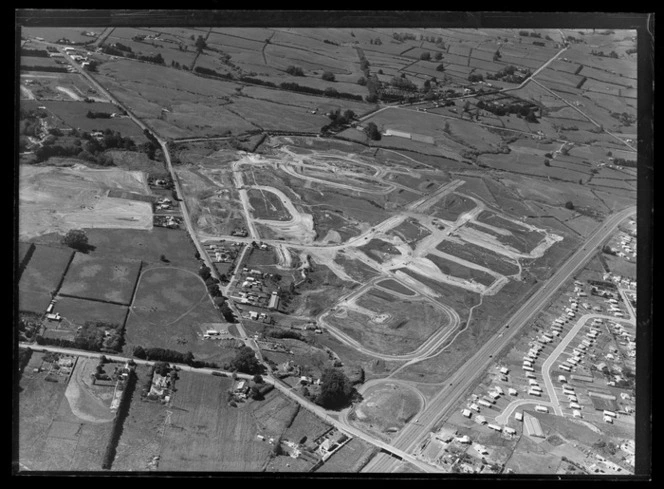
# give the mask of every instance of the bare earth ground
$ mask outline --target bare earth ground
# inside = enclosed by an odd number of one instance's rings
[[[128,172],[121,170],[91,170],[86,167],[59,168],[51,167],[38,167],[23,165],[20,168],[19,198],[21,211],[19,215],[19,235],[24,239],[52,232],[64,233],[70,229],[83,228],[119,228],[152,229],[152,209],[150,203],[106,197],[108,189],[115,188],[148,195],[149,191],[145,174],[138,172]]]

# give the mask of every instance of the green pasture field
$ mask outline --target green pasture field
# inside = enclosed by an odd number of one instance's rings
[[[20,59],[21,66],[21,70],[26,71],[31,67],[56,67],[60,64],[55,63],[55,59],[48,57],[21,56]]]
[[[96,37],[90,37],[80,34],[83,32],[94,32],[98,35],[102,32],[103,28],[95,27],[32,27],[23,26],[21,29],[21,36],[28,38],[33,37],[42,37],[48,42],[55,42],[63,38],[65,38],[75,43],[84,43],[93,42]]]
[[[58,117],[68,126],[86,132],[109,129],[120,132],[123,136],[135,138],[137,143],[142,143],[147,141],[145,138],[142,130],[128,118],[122,117],[118,117],[106,119],[98,118],[93,119],[85,117],[88,111],[110,113],[119,113],[118,107],[113,104],[93,102],[89,103],[73,101],[43,101],[42,105]]]
[[[29,292],[40,292],[49,293],[56,290],[62,279],[73,257],[75,252],[69,248],[50,246],[39,244],[35,244],[35,248],[31,258],[23,272],[19,284],[19,290]]]
[[[436,248],[436,249],[463,259],[489,268],[495,272],[507,276],[518,273],[519,269],[517,265],[500,255],[488,249],[478,246],[474,244],[465,242],[461,244],[448,240],[443,240]]]
[[[364,102],[341,99],[334,99],[283,90],[268,88],[260,86],[247,85],[243,87],[242,94],[248,98],[264,100],[277,104],[284,104],[289,106],[300,107],[305,110],[301,113],[309,113],[310,110],[317,109],[320,114],[324,114],[332,110],[339,110],[342,112],[348,109],[353,110],[357,115],[361,114],[369,109],[372,106]],[[276,82],[273,78],[267,77],[266,80]],[[305,84],[298,79],[296,82],[301,85]],[[348,90],[343,90],[336,88],[340,93]]]
[[[348,258],[343,254],[338,252],[335,257],[334,261],[342,266],[347,274],[352,278],[361,283],[365,283],[378,275],[380,273],[359,260]]]
[[[254,189],[250,189],[247,191],[249,198],[249,202],[254,211],[253,214],[255,218],[280,221],[288,221],[294,219],[282,203],[280,198],[275,194],[269,191],[262,191]]]
[[[67,325],[75,325],[80,326],[89,321],[101,321],[119,325],[121,330],[124,326],[129,310],[126,306],[96,301],[92,301],[80,298],[58,296],[57,301],[54,307],[54,311],[60,314],[64,319]],[[63,323],[60,323],[55,326],[59,329]]]
[[[269,101],[252,99],[245,97],[238,97],[228,109],[234,113],[243,118],[256,127],[264,129],[310,132],[318,132],[321,127],[329,123],[329,119],[322,114],[312,114],[304,111],[300,108]]]
[[[51,301],[52,297],[50,292],[42,291],[23,290],[19,285],[19,290],[18,305],[19,311],[32,312],[40,315],[44,313]]]
[[[262,470],[270,458],[271,446],[257,438],[258,424],[250,409],[242,405],[236,408],[229,406],[226,401],[226,391],[232,387],[232,380],[225,378],[198,374],[183,371],[179,373],[176,392],[172,400],[172,410],[171,425],[166,428],[163,438],[158,471],[184,471],[188,472],[209,471],[256,472]]]
[[[136,282],[141,269],[141,261],[122,259],[116,256],[107,257],[103,256],[93,256],[77,253],[68,270],[60,292],[62,295],[101,301],[105,301],[127,305],[131,302]]]
[[[259,402],[251,402],[250,407],[257,422],[260,433],[267,438],[272,437],[277,437],[283,434],[290,422],[292,422],[300,409],[299,405],[288,398],[282,395],[275,389],[265,395],[265,399]]]
[[[378,282],[376,285],[390,290],[398,293],[411,296],[415,295],[414,291],[404,286],[398,282],[392,279],[389,279]]]
[[[165,266],[144,270],[139,281],[134,301],[126,322],[125,335],[126,344],[124,348],[125,353],[130,354],[135,346],[167,348],[183,352],[192,351],[197,359],[222,363],[230,360],[235,354],[234,348],[221,342],[203,341],[201,325],[207,323],[226,323],[220,313],[212,304],[203,281],[192,271]]]
[[[321,436],[332,428],[332,426],[326,423],[309,411],[305,409],[300,409],[292,423],[286,430],[283,435],[284,439],[296,442],[296,443],[306,436],[308,440],[314,440]]]
[[[463,279],[472,280],[488,287],[496,280],[493,276],[485,272],[464,266],[457,263],[434,254],[430,254],[425,257],[430,260],[439,268],[442,273]]]
[[[451,193],[445,195],[432,206],[433,216],[447,220],[454,221],[462,214],[474,209],[476,206],[475,202],[457,193]]]

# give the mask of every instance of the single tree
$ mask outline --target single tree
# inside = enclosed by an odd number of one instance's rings
[[[85,253],[89,252],[90,246],[88,242],[88,238],[84,231],[79,229],[72,229],[66,233],[62,240],[62,243],[78,251]]]
[[[335,74],[329,71],[324,71],[321,77],[322,79],[326,81],[333,82],[335,81]]]
[[[545,159],[544,161],[544,165],[548,167],[550,166],[550,162],[549,159]]]
[[[429,61],[431,58],[431,53],[427,51],[428,52],[425,52],[421,53],[420,57],[420,61],[421,60]]]
[[[568,210],[572,210],[574,209],[574,205],[572,201],[567,201],[565,204],[565,208],[570,209]]]
[[[444,125],[443,131],[449,134],[450,132],[450,128],[449,121],[446,121]]]
[[[142,346],[139,345],[134,348],[133,353],[134,356],[140,359],[145,359],[146,357],[146,353]]]
[[[195,46],[198,52],[202,52],[207,46],[205,39],[200,35],[199,35],[195,42]]]
[[[163,253],[160,257],[160,260],[165,263],[169,263],[169,261]]]
[[[370,122],[366,125],[365,130],[365,134],[372,140],[379,140],[381,139],[381,135],[378,129],[376,124],[374,122]]]
[[[257,384],[262,384],[264,381],[262,376],[258,374],[256,374],[255,376],[254,374],[253,381]]]
[[[357,84],[362,86],[366,86],[367,85],[367,81],[365,77],[361,77],[357,80]]]
[[[438,51],[437,51],[434,56],[434,58],[436,61],[440,61],[443,57],[443,56],[442,52]]]

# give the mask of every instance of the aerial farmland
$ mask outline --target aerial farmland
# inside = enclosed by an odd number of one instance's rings
[[[16,471],[183,473],[273,473],[284,472],[579,475],[636,474],[636,258],[637,142],[643,129],[637,113],[636,29],[568,29],[388,27],[270,27],[162,26],[149,23],[87,28],[25,26],[21,29],[18,128],[18,249],[15,274],[19,348]]]

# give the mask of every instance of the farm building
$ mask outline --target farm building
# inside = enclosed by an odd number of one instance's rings
[[[468,418],[470,418],[472,414],[470,410],[469,409],[465,409],[462,411],[462,415]]]
[[[475,422],[479,424],[484,424],[486,423],[486,419],[485,417],[481,415],[477,415],[475,418]]]
[[[518,421],[523,421],[523,419],[524,417],[522,412],[516,412],[515,415],[515,419]]]
[[[518,391],[517,390],[513,388],[509,388],[508,391],[509,395],[514,396],[518,395]]]
[[[530,436],[533,436],[543,438],[545,437],[542,429],[538,419],[532,416],[525,412],[523,421],[526,429],[526,433]]]
[[[278,308],[279,306],[279,298],[276,291],[274,291],[270,297],[268,308],[273,310]]]
[[[393,129],[387,129],[383,132],[385,136],[394,136],[409,139],[411,138],[411,134],[407,132],[395,130]]]

